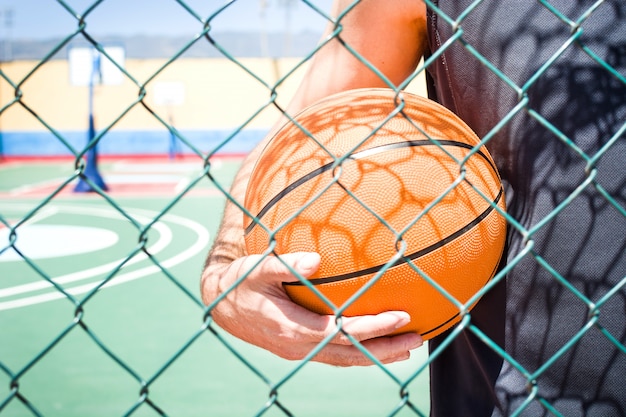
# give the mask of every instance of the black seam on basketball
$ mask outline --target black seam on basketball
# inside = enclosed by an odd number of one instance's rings
[[[447,320],[443,323],[431,329],[421,333],[421,336],[425,336],[438,330],[447,325],[452,321],[456,319],[459,315],[459,313],[455,313],[451,318]],[[484,281],[483,288],[495,276],[500,267],[502,260],[502,253],[499,260],[496,264],[493,271],[485,282]],[[475,302],[478,303],[480,299]]]
[[[503,195],[503,188],[501,187],[499,192],[493,202],[494,205],[489,205],[487,209],[472,221],[457,231],[425,248],[404,257],[393,264],[388,268],[392,268],[402,264],[408,260],[414,260],[426,255],[442,247],[466,233],[476,226],[494,210],[494,206],[498,204]],[[308,281],[313,285],[317,285],[341,281],[375,273],[379,271],[385,265],[383,264],[358,271],[354,271],[349,273],[330,277],[311,279]],[[296,286],[301,286],[305,284],[297,280],[296,282],[284,282],[283,285]]]
[[[271,199],[268,202],[255,217],[258,221],[279,201],[296,188],[319,175],[333,168],[334,162],[331,162],[307,174],[289,185]],[[392,150],[409,147],[426,146],[440,146],[429,140],[415,140],[413,141],[400,142],[382,145],[354,153],[348,158],[353,159],[360,159],[365,157]],[[474,148],[472,145],[462,142],[451,140],[436,140],[441,146],[455,146],[465,148],[470,150]],[[490,165],[494,172],[498,171],[491,161],[482,151],[478,150],[476,154],[481,156]],[[249,234],[258,223],[253,220],[245,229],[245,235]]]

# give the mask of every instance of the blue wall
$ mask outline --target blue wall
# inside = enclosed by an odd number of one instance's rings
[[[102,137],[98,144],[98,153],[102,155],[150,155],[169,154],[171,147],[171,137],[168,131],[126,131],[112,130]],[[2,131],[0,135],[0,151],[5,156],[57,156],[72,155],[72,151],[58,138],[50,132],[20,132]],[[212,130],[200,131],[179,131],[183,138],[204,153],[212,152],[218,148],[223,141],[233,134],[233,130]],[[247,129],[238,133],[216,152],[223,154],[239,154],[249,152],[260,139],[266,134],[266,130],[252,129]],[[84,131],[63,131],[58,134],[77,152],[81,152],[88,142],[88,133]],[[177,151],[181,153],[191,153],[191,149],[177,138]]]

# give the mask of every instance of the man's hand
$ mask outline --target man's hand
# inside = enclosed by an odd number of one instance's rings
[[[309,311],[291,301],[283,289],[282,282],[295,280],[294,276],[281,260],[272,256],[262,259],[258,254],[240,258],[229,264],[210,266],[204,271],[202,284],[205,304],[209,304],[223,293],[230,291],[210,312],[216,323],[231,334],[252,344],[270,351],[281,357],[292,360],[300,360],[310,353],[319,343],[331,334],[337,334],[312,360],[338,366],[373,365],[372,361],[366,356],[341,332],[337,332],[335,316],[323,316]],[[417,334],[406,334],[390,337],[386,335],[408,323],[410,317],[404,312],[385,312],[377,315],[342,318],[342,328],[358,341],[375,357],[383,363],[389,363],[409,359],[411,350],[422,345],[422,338]],[[319,266],[319,255],[312,253],[295,253],[281,256],[281,259],[304,277],[312,275]],[[248,276],[231,291],[230,288],[238,278],[249,272]]]
[[[296,279],[287,267],[276,257],[247,256],[243,235],[242,211],[229,200],[226,205],[222,222],[202,276],[202,296],[206,305],[210,305],[219,297],[227,293],[210,311],[216,323],[233,335],[287,359],[303,359],[330,334],[335,334],[331,341],[315,356],[314,360],[340,366],[371,365],[372,361],[366,356],[341,332],[337,332],[336,317],[315,314],[292,302],[283,289],[282,283]],[[366,0],[353,7],[353,0],[336,0],[331,14],[340,20],[340,39],[334,38],[316,53],[299,87],[286,110],[291,116],[320,99],[329,95],[355,88],[388,86],[387,81],[399,86],[413,73],[426,48],[426,7],[423,2],[411,0]],[[379,315],[341,318],[342,329],[361,343],[371,354],[384,363],[408,359],[410,350],[423,344],[418,334],[387,335],[410,321],[406,312],[386,312]],[[230,194],[236,201],[244,201],[247,183],[259,154],[275,132],[287,119],[283,117],[269,134],[246,157],[233,183]],[[319,255],[313,254],[295,253],[280,257],[303,277],[311,276],[319,266]],[[387,82],[344,47],[348,43],[362,57],[385,74]],[[323,39],[336,29],[333,23],[329,25]],[[246,273],[246,278],[231,290],[232,286]]]

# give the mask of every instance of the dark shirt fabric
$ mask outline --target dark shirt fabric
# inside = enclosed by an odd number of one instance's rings
[[[523,233],[510,223],[507,244],[509,270],[505,279],[482,298],[471,314],[472,322],[507,351],[506,361],[467,329],[439,355],[431,366],[431,416],[507,416],[523,410],[519,415],[532,417],[553,415],[599,417],[626,416],[626,145],[626,1],[554,0],[549,1],[485,0],[466,13],[466,8],[475,2],[465,0],[439,1],[428,15],[430,53],[434,60],[428,69],[429,96],[454,111],[481,137],[488,139],[487,146],[497,164],[506,187],[509,214],[524,228]],[[431,353],[441,347],[448,333],[429,342]],[[501,74],[484,65],[481,59],[490,62]]]

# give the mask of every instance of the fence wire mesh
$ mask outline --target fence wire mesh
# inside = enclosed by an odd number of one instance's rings
[[[553,15],[570,33],[569,37],[543,61],[536,72],[521,84],[515,81],[495,62],[489,62],[465,36],[464,24],[485,1],[478,0],[457,16],[446,15],[433,1],[425,0],[428,8],[450,28],[451,38],[424,61],[404,84],[396,86],[349,44],[343,44],[357,59],[380,77],[389,88],[399,92],[434,63],[454,45],[460,45],[517,96],[517,103],[480,138],[486,144],[509,126],[518,114],[524,113],[551,134],[551,140],[559,142],[570,156],[585,162],[585,175],[569,195],[560,198],[554,210],[542,219],[535,219],[532,225],[504,212],[509,229],[523,237],[523,247],[475,298],[479,298],[504,279],[509,271],[524,260],[547,272],[560,290],[578,298],[588,311],[588,319],[537,369],[526,368],[515,355],[503,348],[473,323],[465,305],[458,304],[464,318],[430,356],[407,374],[398,375],[392,368],[381,363],[355,339],[343,330],[341,318],[334,333],[312,350],[303,360],[290,363],[287,371],[278,376],[268,374],[247,356],[247,350],[243,350],[219,329],[212,319],[212,310],[227,294],[205,307],[196,289],[188,285],[188,277],[181,277],[154,253],[150,237],[160,222],[166,220],[194,189],[207,182],[244,211],[243,202],[234,200],[229,194],[229,185],[216,173],[214,159],[232,141],[242,134],[259,114],[268,108],[283,108],[286,101],[277,91],[327,43],[342,36],[342,18],[361,3],[357,0],[335,19],[314,1],[302,0],[298,6],[308,8],[335,27],[330,36],[324,39],[275,81],[258,74],[242,59],[235,56],[214,36],[212,22],[236,1],[226,2],[207,13],[197,11],[183,0],[173,1],[195,21],[194,36],[159,67],[147,76],[136,74],[116,62],[101,40],[90,32],[90,19],[108,0],[95,1],[86,8],[78,9],[69,1],[59,0],[53,3],[74,20],[74,27],[23,75],[17,78],[0,69],[2,89],[10,92],[11,98],[0,103],[0,119],[12,109],[20,108],[26,111],[58,141],[73,158],[71,173],[42,199],[30,202],[26,211],[19,219],[12,219],[8,212],[0,212],[0,222],[8,231],[8,241],[0,242],[0,252],[14,250],[37,278],[37,285],[55,288],[56,297],[72,304],[73,315],[54,325],[56,332],[25,364],[0,357],[0,373],[6,382],[0,393],[0,415],[20,409],[20,415],[47,416],[51,405],[36,402],[24,380],[37,369],[47,356],[54,356],[54,350],[80,332],[110,360],[110,364],[134,381],[132,398],[122,415],[170,415],[167,404],[161,404],[152,389],[188,352],[205,341],[223,346],[236,361],[253,374],[268,398],[257,405],[256,415],[294,415],[285,386],[297,378],[310,361],[338,333],[343,332],[395,385],[396,395],[385,415],[427,415],[429,411],[413,402],[417,394],[408,389],[416,378],[428,372],[428,367],[464,329],[473,333],[526,379],[525,401],[509,411],[511,415],[525,415],[532,403],[540,403],[545,413],[557,416],[562,415],[552,398],[541,396],[536,381],[562,357],[580,349],[594,349],[582,343],[588,332],[598,331],[615,347],[616,355],[626,355],[624,317],[615,318],[621,325],[617,333],[603,325],[603,306],[624,298],[626,281],[623,270],[621,280],[601,292],[587,292],[571,281],[568,271],[559,270],[534,249],[534,237],[545,230],[559,214],[567,210],[573,200],[593,189],[594,195],[603,198],[597,205],[608,205],[615,211],[615,234],[625,235],[624,183],[613,189],[598,180],[601,159],[625,142],[626,120],[618,121],[619,129],[603,139],[603,144],[591,153],[575,137],[569,137],[532,105],[527,93],[558,64],[560,57],[574,49],[585,54],[622,90],[626,87],[626,75],[601,57],[585,41],[584,21],[593,17],[596,9],[610,6],[602,1],[590,3],[582,15],[571,16],[544,0],[537,2]],[[37,260],[20,251],[20,234],[25,225],[52,207],[61,194],[79,180],[87,183],[96,198],[127,223],[129,240],[135,242],[120,260],[103,273],[102,279],[82,293],[73,293]],[[221,138],[218,145],[210,149],[201,149],[147,100],[147,91],[156,78],[176,63],[189,49],[198,44],[208,44],[267,90],[267,101],[255,111],[243,116],[243,122]],[[146,371],[124,356],[90,325],[89,312],[104,288],[112,283],[140,257],[144,257],[196,310],[197,326],[160,365]],[[130,113],[142,109],[188,149],[195,159],[196,175],[156,213],[137,213],[118,200],[89,175],[88,154],[106,140],[110,131]],[[130,103],[120,103],[122,110],[106,125],[101,127],[85,147],[76,148],[56,126],[56,121],[39,114],[30,95],[24,93],[24,86],[76,39],[88,43],[121,71],[126,81],[132,82],[136,96]],[[221,377],[206,369],[197,371],[209,379]],[[85,415],[98,415],[85,404]],[[380,271],[381,275],[394,263],[390,260]],[[2,345],[15,343],[0,335]],[[195,398],[196,407],[201,409],[202,398]],[[341,306],[335,311],[340,315],[347,306]],[[240,282],[247,278],[249,271],[241,276]],[[150,310],[135,314],[151,315]],[[623,369],[611,370],[625,375]]]

